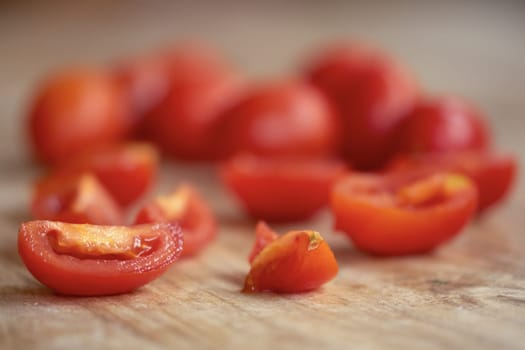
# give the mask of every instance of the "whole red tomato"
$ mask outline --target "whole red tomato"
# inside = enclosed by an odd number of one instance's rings
[[[427,99],[419,102],[404,124],[400,140],[400,148],[401,152],[417,153],[441,152],[475,150],[486,150],[490,143],[490,135],[482,114],[471,105],[461,99],[449,97],[443,97],[434,99]]]
[[[386,162],[393,152],[400,124],[412,108],[418,92],[415,82],[409,73],[395,61],[381,53],[369,48],[353,44],[344,44],[333,47],[322,52],[313,60],[307,68],[307,76],[312,83],[321,89],[334,105],[340,116],[343,127],[343,138],[342,149],[343,153],[353,166],[359,169],[372,169],[380,167]]]
[[[227,154],[246,152],[264,156],[320,156],[334,153],[339,142],[339,126],[337,120],[329,103],[317,89],[309,84],[301,81],[284,81],[282,82],[270,83],[255,87],[249,91],[225,114],[221,131],[221,141],[217,143],[224,146]]]
[[[28,117],[29,136],[35,156],[41,161],[48,164],[56,164],[71,156],[88,149],[93,146],[110,143],[122,137],[129,129],[128,107],[122,91],[111,76],[105,72],[100,70],[78,68],[80,69],[67,69],[53,75],[40,86]]]

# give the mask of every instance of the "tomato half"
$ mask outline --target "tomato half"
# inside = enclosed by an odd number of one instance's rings
[[[474,150],[486,150],[490,144],[490,134],[482,114],[471,105],[457,98],[445,97],[433,99],[427,99],[420,101],[405,121],[402,128],[399,148],[401,152],[410,153],[420,153]]]
[[[157,151],[151,144],[135,142],[131,143],[104,146],[94,148],[62,163],[52,171],[48,176],[41,179],[40,183],[55,182],[57,178],[70,176],[87,172],[92,172],[121,206],[129,206],[147,192],[155,180],[158,170],[159,156]]]
[[[479,197],[478,204],[478,211],[482,212],[504,200],[509,193],[515,180],[517,171],[517,160],[511,155],[505,155],[488,153],[484,152],[468,151],[467,152],[436,154],[416,154],[396,157],[390,164],[388,168],[388,172],[417,172],[430,174],[438,172],[449,171],[460,173],[470,178],[475,184],[478,190]]]
[[[122,138],[129,130],[129,109],[122,91],[110,75],[105,72],[91,69],[69,69],[57,73],[44,82],[40,87],[28,117],[29,134],[34,153],[40,161],[50,164],[56,164],[96,145],[112,143]]]
[[[367,170],[379,168],[387,161],[392,154],[397,140],[400,126],[414,105],[418,94],[418,89],[412,76],[398,63],[384,54],[374,49],[354,44],[340,44],[320,52],[311,62],[306,70],[306,77],[324,93],[335,107],[341,120],[343,134],[342,151],[354,168]]]
[[[309,84],[299,81],[282,81],[284,82],[269,83],[253,88],[245,93],[224,115],[219,133],[221,139],[217,143],[218,147],[223,147],[226,154],[230,155],[240,152],[247,152],[265,156],[320,156],[331,155],[335,153],[340,141],[338,121],[330,105],[319,91]]]
[[[345,165],[341,161],[313,159],[292,159],[288,158],[272,159],[262,158],[245,154],[236,156],[224,163],[220,170],[223,183],[235,194],[246,211],[254,218],[274,222],[296,221],[309,218],[329,203],[331,185],[347,171]]]
[[[21,224],[18,239],[18,250],[23,262],[36,279],[59,294],[86,296],[108,295],[128,292],[146,284],[161,275],[179,256],[182,250],[182,231],[178,225],[166,223],[129,227],[117,226],[105,226],[81,224],[72,224],[49,221],[32,221]]]
[[[215,238],[218,229],[216,220],[213,212],[206,202],[197,191],[190,184],[185,184],[180,186],[172,193],[166,196],[159,196],[152,201],[141,208],[136,217],[135,222],[137,224],[160,222],[175,222],[181,225],[184,232],[184,249],[181,256],[191,256],[196,254],[202,250],[205,246]]]
[[[386,255],[414,254],[427,252],[456,236],[475,213],[477,202],[477,191],[475,186],[466,176],[450,173],[440,173],[423,176],[413,173],[398,175],[372,175],[352,174],[339,181],[334,187],[332,194],[332,207],[335,218],[335,227],[347,234],[359,249],[373,254]]]
[[[73,223],[84,223],[104,225],[115,225],[122,224],[123,220],[123,214],[119,206],[112,197],[99,182],[96,177],[89,173],[84,174],[49,178],[36,184],[33,195],[31,207],[31,211],[34,218],[42,220],[52,220]]]
[[[318,232],[312,231],[291,231],[270,242],[256,255],[252,262],[250,271],[245,281],[243,292],[258,292],[269,291],[281,293],[297,293],[309,291],[318,288],[335,277],[338,271],[338,265],[331,249]]]
[[[279,237],[278,236],[277,233],[272,230],[264,221],[257,222],[256,231],[256,238],[251,252],[248,258],[248,262],[252,263],[256,256],[269,244]]]

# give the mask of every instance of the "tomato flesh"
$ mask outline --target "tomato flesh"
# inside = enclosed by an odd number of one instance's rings
[[[449,171],[460,173],[470,178],[476,185],[479,194],[478,207],[478,212],[483,212],[504,200],[509,193],[515,180],[517,171],[517,160],[511,155],[504,155],[475,151],[459,152],[440,154],[436,153],[405,156],[400,156],[394,159],[388,166],[387,171],[392,173],[415,172],[430,174],[438,172]]]
[[[214,215],[211,209],[198,192],[190,184],[185,184],[180,186],[173,192],[166,196],[159,196],[149,203],[140,209],[135,219],[136,224],[160,222],[175,222],[181,225],[184,232],[184,249],[181,256],[191,256],[196,254],[202,250],[207,244],[213,240],[217,233],[217,223]]]
[[[256,256],[269,244],[279,237],[278,236],[277,233],[272,230],[264,221],[257,222],[256,231],[256,238],[251,252],[248,258],[248,262],[252,263]]]
[[[88,173],[78,175],[64,176],[47,178],[37,182],[32,199],[31,210],[33,216],[38,219],[62,221],[72,223],[84,223],[106,225],[117,225],[123,223],[123,215],[121,209],[112,197],[92,174]]]
[[[297,293],[309,291],[318,288],[335,277],[338,271],[338,265],[330,248],[319,233],[314,231],[291,231],[272,241],[253,259],[250,271],[245,281],[243,291],[248,293],[268,291],[280,293]]]
[[[177,260],[182,250],[182,231],[178,225],[166,223],[128,227],[79,224],[72,224],[50,221],[32,221],[21,224],[18,240],[18,250],[23,262],[36,279],[59,294],[87,296],[119,294],[130,291],[146,284],[164,273],[170,265]]]
[[[456,236],[473,215],[477,204],[477,192],[474,184],[466,176],[450,173],[441,173],[426,175],[412,173],[400,175],[374,175],[352,174],[339,181],[334,187],[332,194],[332,209],[334,213],[336,229],[343,231],[359,249],[370,253],[382,255],[393,255],[414,254],[427,252]]]

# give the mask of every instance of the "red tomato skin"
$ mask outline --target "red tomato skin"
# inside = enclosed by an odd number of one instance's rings
[[[256,256],[269,244],[279,237],[278,236],[277,233],[270,228],[264,221],[257,222],[256,231],[256,236],[255,241],[249,256],[248,259],[249,262],[252,263]]]
[[[92,149],[64,162],[51,171],[49,178],[69,176],[86,172],[91,172],[122,207],[126,207],[132,204],[148,191],[157,178],[159,162],[159,155],[157,149],[150,144],[141,142],[130,142],[97,147]]]
[[[349,181],[350,177],[341,180],[334,187],[332,194],[332,208],[335,219],[335,228],[342,231],[350,238],[357,248],[365,252],[376,255],[402,255],[427,253],[456,236],[469,221],[475,212],[477,205],[477,192],[473,184],[462,191],[460,195],[455,196],[438,205],[421,208],[400,208],[393,205],[386,205],[382,203],[382,199],[377,199],[378,202],[360,199],[344,189],[348,186],[368,186],[373,191],[384,188],[384,177],[377,175],[350,175],[354,178]]]
[[[139,224],[166,222],[173,222],[179,224],[182,228],[184,232],[184,248],[182,253],[182,257],[194,256],[204,249],[205,246],[215,239],[218,229],[218,225],[213,211],[195,188],[188,184],[183,184],[166,198],[173,204],[181,197],[177,197],[183,192],[185,204],[183,209],[180,213],[174,214],[170,214],[169,204],[164,201],[160,201],[158,198],[144,205],[137,214],[134,223]]]
[[[342,152],[354,168],[365,170],[376,169],[384,165],[387,160],[392,156],[398,137],[401,124],[413,107],[419,93],[419,89],[411,75],[402,67],[392,59],[374,49],[354,44],[341,44],[323,52],[308,65],[306,77],[326,95],[334,106],[340,117],[343,130]]]
[[[331,185],[347,171],[344,164],[338,161],[320,160],[267,159],[245,155],[241,155],[231,159],[222,165],[220,172],[222,181],[231,192],[236,195],[246,212],[253,218],[270,222],[288,222],[308,219],[329,203]]]
[[[245,152],[263,156],[280,157],[329,156],[335,154],[340,142],[339,125],[331,105],[317,89],[309,84],[301,81],[288,80],[263,84],[253,87],[248,91],[229,109],[223,115],[219,135],[221,140],[216,143],[221,146],[225,155],[230,156],[237,153]]]
[[[406,120],[402,128],[399,149],[402,153],[437,153],[476,150],[480,151],[487,150],[490,145],[490,134],[484,118],[481,113],[468,103],[458,98],[452,97],[433,98],[420,101]]]
[[[34,218],[40,220],[45,220],[60,221],[70,223],[107,225],[118,225],[123,223],[123,214],[119,206],[112,197],[92,174],[86,173],[77,175],[54,177],[48,177],[36,183],[31,204],[31,213]]]
[[[158,144],[161,149],[168,155],[180,159],[189,161],[194,160],[200,161],[217,159],[220,155],[215,144],[215,135],[223,112],[237,96],[241,86],[240,79],[230,72],[198,81],[193,81],[194,77],[185,80],[180,78],[172,82],[170,90],[166,98],[146,116],[143,127],[146,138]]]
[[[65,254],[57,254],[50,245],[47,235],[50,230],[67,230],[72,228],[71,224],[49,221],[30,221],[22,224],[18,235],[18,252],[27,268],[36,279],[59,294],[82,296],[90,296],[109,295],[125,293],[142,286],[157,278],[167,270],[169,266],[177,260],[182,249],[182,231],[178,225],[165,223],[121,228],[138,234],[145,232],[152,236],[157,236],[159,240],[158,246],[152,254],[128,260],[81,259]],[[116,226],[97,226],[97,229],[115,229]]]
[[[112,143],[120,139],[129,132],[129,110],[122,91],[108,73],[86,68],[64,70],[53,75],[40,86],[28,117],[28,129],[33,152],[37,159],[46,164],[56,164],[96,145]]]
[[[478,202],[478,213],[483,213],[504,200],[509,194],[516,179],[518,171],[518,164],[516,158],[511,155],[488,153],[484,151],[461,151],[463,152],[423,154],[401,155],[393,159],[387,168],[387,172],[418,172],[422,174],[428,174],[446,171],[451,171],[462,174],[470,178],[476,185],[479,197]]]
[[[291,231],[268,244],[253,260],[250,271],[246,279],[243,291],[248,293],[269,291],[279,293],[300,293],[310,291],[318,288],[335,277],[338,271],[338,266],[332,251],[328,245],[319,234],[311,231]],[[318,236],[312,240],[312,234]]]

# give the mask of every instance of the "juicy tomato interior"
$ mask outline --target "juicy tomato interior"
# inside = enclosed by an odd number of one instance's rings
[[[212,210],[198,192],[191,185],[185,184],[180,186],[172,193],[166,196],[159,196],[149,203],[144,206],[138,213],[135,220],[136,224],[159,222],[176,222],[181,225],[184,231],[184,245],[183,256],[190,256],[195,254],[202,250],[215,236],[217,232],[217,224]]]
[[[19,232],[18,249],[23,262],[34,277],[57,293],[71,295],[107,295],[127,292],[144,285],[161,275],[180,256],[182,249],[182,231],[179,225],[168,223],[131,226],[109,226],[67,223],[52,221],[30,221],[22,224]]]
[[[335,228],[345,232],[358,248],[371,253],[383,255],[396,255],[422,253],[431,250],[455,236],[474,214],[477,202],[477,192],[473,183],[465,176],[452,173],[438,173],[424,176],[413,173],[409,174],[387,176],[354,174],[348,176],[337,183],[332,191],[332,207],[335,217]]]
[[[147,191],[154,181],[157,173],[159,158],[158,152],[151,144],[138,142],[119,144],[99,147],[80,154],[63,163],[49,174],[50,178],[69,176],[86,172],[92,172],[121,206],[127,206],[131,204],[139,198]]]
[[[491,207],[504,200],[509,192],[516,177],[517,169],[517,160],[511,155],[492,154],[484,152],[474,152],[465,152],[438,154],[428,154],[405,156],[400,156],[394,159],[388,166],[387,171],[391,173],[416,172],[423,174],[430,174],[438,172],[449,171],[460,173],[470,178],[475,184],[477,188],[479,196],[478,207],[478,212],[482,212]]]
[[[257,254],[252,263],[250,272],[246,278],[243,292],[258,292],[269,291],[281,293],[294,293],[310,291],[319,287],[334,278],[338,271],[338,265],[330,248],[319,233],[314,231],[291,231],[272,241]]]
[[[296,221],[308,219],[329,203],[330,191],[332,184],[347,171],[343,162],[328,160],[287,158],[277,159],[264,158],[243,154],[234,157],[225,163],[220,170],[223,183],[235,194],[246,211],[254,218],[274,222]]]
[[[46,177],[36,183],[32,199],[31,210],[33,216],[38,219],[55,220],[73,223],[85,223],[105,225],[114,225],[121,224],[123,220],[121,209],[111,196],[100,183],[95,176],[89,173],[84,173],[79,175],[75,174],[51,177]]]

